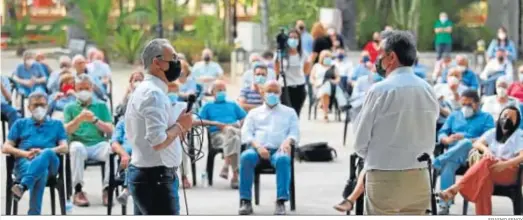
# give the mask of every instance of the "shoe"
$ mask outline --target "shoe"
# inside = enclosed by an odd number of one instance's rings
[[[438,215],[449,215],[450,211],[448,206],[439,206],[439,210]]]
[[[286,215],[286,211],[285,204],[283,200],[278,200],[276,203],[274,214],[277,215]]]
[[[90,204],[84,192],[78,192],[74,194],[73,199],[73,204],[80,207],[88,207]]]
[[[225,167],[223,167],[219,175],[220,177],[227,180],[228,178],[229,170],[227,166]]]
[[[239,215],[250,215],[254,212],[253,211],[252,205],[250,200],[241,200],[240,202]]]
[[[231,178],[231,182],[230,185],[232,189],[238,189],[239,187],[239,183],[238,178],[234,178],[232,180]]]
[[[15,184],[11,189],[12,195],[13,193],[13,198],[15,201],[19,201],[22,197],[26,190],[24,186],[20,184]]]
[[[122,205],[126,205],[128,203],[129,191],[127,190],[122,190],[121,195],[117,197],[117,201]]]

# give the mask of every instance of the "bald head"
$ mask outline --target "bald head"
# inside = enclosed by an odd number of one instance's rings
[[[221,80],[216,80],[213,85],[213,90],[212,90],[214,95],[215,95],[219,92],[222,91],[226,91],[226,85],[225,81]]]
[[[37,61],[39,62],[44,60],[45,59],[45,55],[41,52],[37,52],[35,57],[36,61]]]
[[[278,81],[274,80],[270,80],[272,81],[268,81],[264,86],[264,92],[266,93],[270,93],[281,94],[281,87]]]

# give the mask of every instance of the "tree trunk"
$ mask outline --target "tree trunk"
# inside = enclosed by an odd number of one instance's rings
[[[357,48],[356,32],[357,14],[356,0],[336,0],[335,4],[337,9],[340,10],[342,19],[342,27],[341,32],[343,39],[345,43],[348,48],[353,50]]]
[[[83,29],[75,25],[69,25],[67,29],[67,37],[68,41],[71,39],[81,39],[88,40],[88,36],[87,35]],[[77,21],[81,21],[83,24],[83,18],[81,10],[78,8],[76,4],[68,3],[66,8],[67,12],[67,16]]]
[[[230,0],[224,0],[224,18],[223,16],[224,22],[225,40],[228,44],[232,44],[233,40],[232,41],[231,30],[231,7]]]
[[[260,7],[261,17],[262,41],[264,45],[266,50],[270,49],[270,43],[269,38],[270,40],[269,23],[269,0],[261,0],[259,7]]]

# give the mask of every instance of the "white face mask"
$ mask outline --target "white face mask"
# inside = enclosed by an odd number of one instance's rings
[[[453,76],[450,76],[448,79],[448,83],[451,85],[456,85],[460,83],[460,81],[457,77]]]
[[[440,22],[443,23],[444,23],[449,19],[447,17],[443,16],[440,17]]]
[[[496,92],[499,97],[506,97],[507,95],[507,89],[502,87],[496,87]]]
[[[474,112],[473,108],[469,106],[465,106],[461,108],[462,113],[463,113],[465,118],[471,118],[469,117],[473,116]]]
[[[499,34],[498,32],[498,38],[502,40],[505,40],[507,36],[505,33],[500,32]]]
[[[132,84],[134,88],[137,88],[138,86],[141,82],[142,81],[134,81],[136,82],[132,82],[134,83]]]
[[[47,109],[43,107],[38,107],[31,112],[33,118],[37,121],[42,121],[45,117],[47,113]]]
[[[29,59],[25,61],[25,64],[28,66],[32,66],[34,64],[35,60],[36,59]]]
[[[90,100],[92,96],[92,92],[87,90],[83,90],[81,91],[76,93],[76,96],[80,101],[85,102],[89,101]]]

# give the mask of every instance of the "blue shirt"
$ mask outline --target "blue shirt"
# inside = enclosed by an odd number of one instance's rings
[[[66,131],[62,122],[58,120],[52,119],[48,116],[41,125],[37,125],[36,122],[30,117],[17,120],[10,129],[7,139],[17,144],[17,148],[23,150],[27,150],[33,148],[38,148],[43,149],[56,147],[60,141],[67,141]]]
[[[186,93],[196,93],[197,91],[197,84],[194,78],[191,76],[192,77],[188,77],[185,83],[181,84],[179,88],[179,92]]]
[[[4,76],[1,76],[1,81],[2,85],[7,91],[11,92],[11,85],[9,80],[8,77]],[[1,103],[7,103],[7,101],[3,94],[0,93],[0,97]]]
[[[214,121],[227,124],[231,124],[244,119],[246,116],[246,112],[235,102],[230,101],[220,102],[212,101],[205,104],[200,111],[199,115],[203,120]],[[219,130],[216,126],[211,126],[210,131],[211,133],[215,132]]]
[[[517,60],[518,56],[517,57],[518,54],[515,46],[513,41],[511,40],[507,40],[508,43],[506,45],[502,46],[499,45],[497,39],[495,39],[491,41],[487,50],[487,54],[488,58],[495,58],[495,54],[498,49],[501,48],[505,49],[508,55],[508,59],[511,61],[513,61]]]
[[[264,147],[274,149],[279,148],[282,143],[287,139],[291,139],[298,143],[300,134],[298,117],[295,111],[291,108],[281,104],[276,105],[278,106],[271,108],[266,105],[263,105],[251,110],[247,116],[241,130],[241,137],[242,143],[250,144],[254,141]]]
[[[305,55],[311,54],[313,51],[313,43],[314,41],[312,37],[308,32],[304,31],[301,33],[301,37],[302,51]]]
[[[494,120],[492,116],[488,113],[482,111],[476,112],[473,116],[469,118],[465,118],[463,113],[459,110],[451,113],[448,117],[446,121],[438,133],[438,141],[441,141],[442,138],[447,137],[453,134],[460,133],[464,136],[464,138],[472,139],[480,137],[483,133],[495,127]]]
[[[462,74],[462,81],[461,79],[462,84],[466,86],[471,89],[477,89],[479,85],[478,79],[476,73],[475,73],[469,68],[467,68]],[[441,81],[444,83],[447,83],[447,77],[448,71],[449,69],[444,70],[441,77]]]
[[[366,69],[365,64],[361,64],[361,63],[357,65],[352,74],[351,79],[352,81],[356,81],[359,77],[364,76],[366,76],[372,72],[367,68]]]
[[[240,98],[241,98],[245,99],[245,103],[251,105],[259,105],[263,104],[263,98],[260,93],[257,92],[259,91],[254,90],[250,87],[245,87],[247,88],[242,88],[240,91]]]
[[[126,149],[129,148],[124,146],[130,146],[130,145],[125,135],[125,121],[123,120],[121,120],[116,124],[115,129],[115,130],[112,136],[111,141],[112,142],[116,142],[125,147]]]
[[[414,72],[417,76],[423,79],[427,79],[426,78],[427,67],[425,65],[421,64],[417,63],[419,64],[417,64],[413,66]]]
[[[42,63],[37,62],[35,63],[39,64],[41,69],[47,78],[50,74],[51,72],[51,71],[46,65]]]
[[[15,75],[22,79],[31,79],[32,77],[39,78],[44,77],[46,76],[44,72],[44,71],[39,63],[35,62],[29,69],[26,68],[24,64],[20,64],[17,66],[15,71],[14,74]],[[25,86],[19,85],[22,87],[26,88]],[[41,84],[45,86],[45,83]]]

